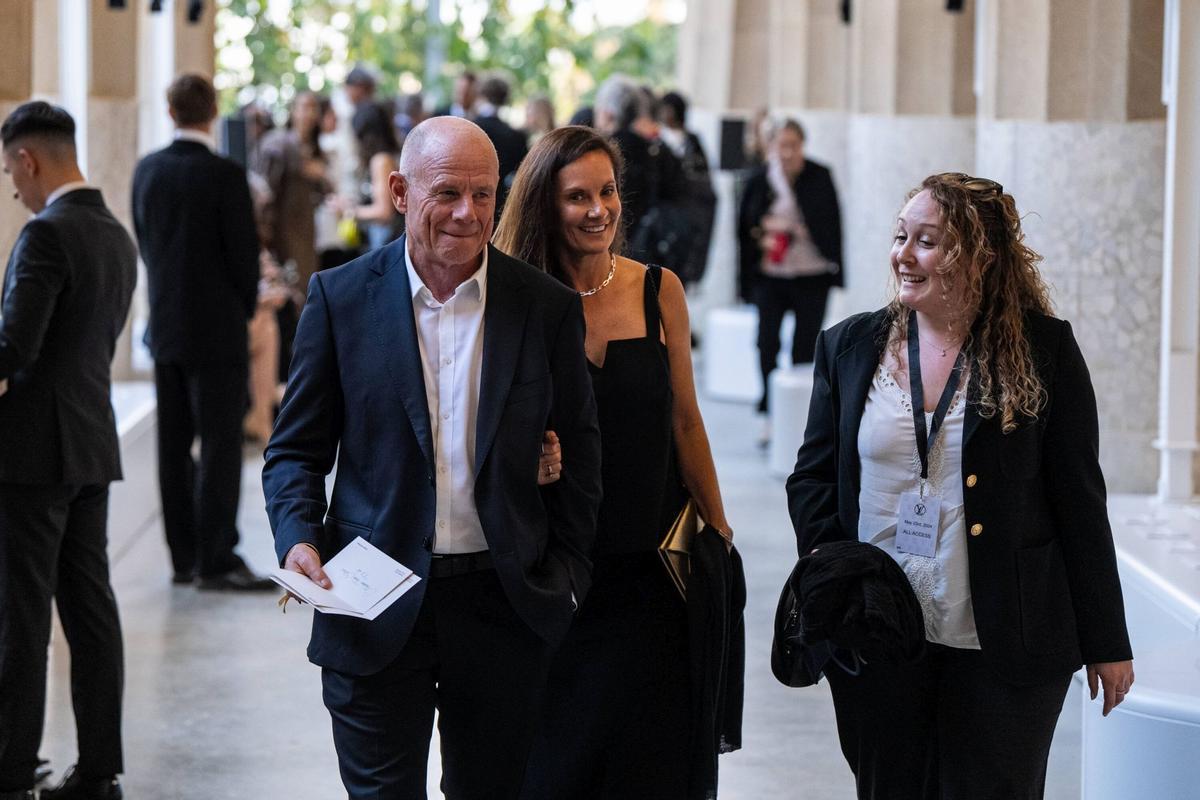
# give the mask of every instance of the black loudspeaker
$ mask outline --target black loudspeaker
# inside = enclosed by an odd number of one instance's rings
[[[229,116],[221,118],[221,153],[226,156],[244,168],[248,169],[249,142],[246,122],[241,116]]]
[[[204,4],[203,0],[189,0],[187,11],[187,20],[190,24],[194,24],[198,23],[203,14],[204,8]]]
[[[151,0],[150,5],[150,11],[153,13],[158,13],[162,11],[163,7],[163,0]]]
[[[851,21],[852,13],[851,0],[841,0],[840,7],[841,16],[842,20],[845,24],[849,24]]]
[[[746,164],[745,144],[746,120],[741,118],[723,118],[721,122],[719,148],[719,169],[724,170],[736,170],[744,168]]]
[[[949,12],[962,12],[964,8],[964,0],[947,0],[946,7]]]
[[[124,9],[126,6],[126,0],[108,0],[108,7],[111,9]]]

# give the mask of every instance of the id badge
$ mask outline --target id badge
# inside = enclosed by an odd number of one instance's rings
[[[899,552],[927,557],[934,557],[936,551],[938,538],[940,533],[940,498],[926,493],[923,497],[919,492],[905,492],[900,496],[895,545]]]

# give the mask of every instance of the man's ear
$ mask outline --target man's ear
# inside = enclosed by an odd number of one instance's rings
[[[24,147],[19,147],[16,153],[16,160],[22,170],[31,177],[36,177],[40,169],[39,159],[36,153]]]
[[[408,211],[408,194],[409,186],[407,181],[398,171],[394,171],[389,176],[389,187],[393,203],[398,212],[403,215],[406,215]]]

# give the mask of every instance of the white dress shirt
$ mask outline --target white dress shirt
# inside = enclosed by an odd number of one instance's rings
[[[49,194],[46,199],[45,207],[48,207],[58,199],[70,192],[85,189],[95,189],[95,186],[85,181],[73,181],[63,184]]]
[[[417,274],[406,245],[405,258],[411,291],[435,456],[436,512],[434,554],[458,554],[488,550],[475,502],[475,441],[481,377],[488,260],[486,248],[479,269],[458,287],[446,303],[439,303]]]
[[[217,148],[215,139],[211,135],[197,130],[189,129],[177,129],[174,133],[174,139],[202,144],[215,153]]]
[[[881,364],[876,371],[863,413],[858,439],[861,468],[860,511],[858,539],[882,548],[897,561],[906,574],[922,607],[928,641],[956,648],[980,649],[973,611],[968,568],[961,462],[966,393],[960,388],[944,420],[929,457],[929,492],[941,498],[941,531],[933,558],[897,551],[895,541],[900,494],[918,489],[920,464],[916,448],[911,396],[903,391]],[[933,414],[926,413],[927,426]]]

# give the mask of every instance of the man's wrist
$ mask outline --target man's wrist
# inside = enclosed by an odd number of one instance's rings
[[[308,547],[319,559],[320,555],[316,547],[312,543],[306,542],[299,542],[291,547],[285,555],[285,563],[290,559],[299,547]]]

